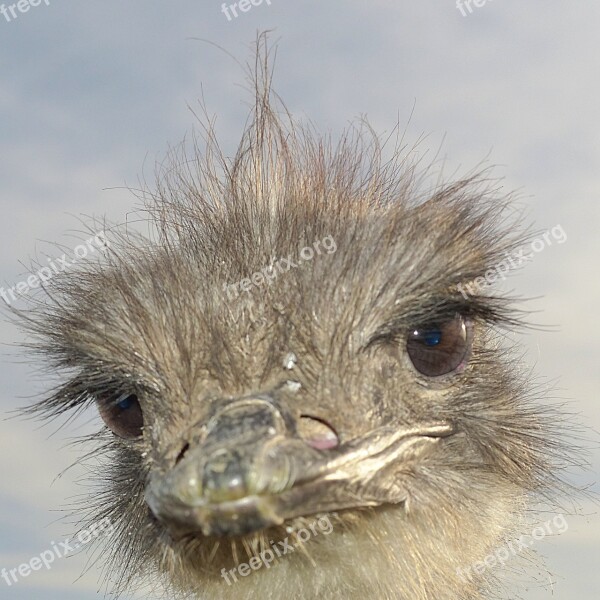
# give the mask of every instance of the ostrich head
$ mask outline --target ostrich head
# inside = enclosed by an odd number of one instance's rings
[[[22,317],[53,367],[65,373],[64,384],[34,408],[49,416],[95,404],[105,426],[95,437],[98,491],[88,503],[90,522],[107,516],[115,526],[104,550],[117,593],[131,589],[138,577],[165,580],[173,597],[214,598],[344,598],[467,599],[493,595],[495,570],[468,569],[522,529],[528,506],[554,484],[552,417],[538,407],[518,358],[506,346],[502,328],[518,322],[506,298],[469,284],[490,271],[524,240],[507,216],[506,202],[479,176],[424,190],[400,149],[385,163],[378,140],[366,129],[351,130],[336,144],[276,112],[270,89],[271,62],[263,51],[254,70],[255,106],[234,159],[221,155],[210,128],[205,129],[206,148],[190,157],[175,153],[171,167],[162,170],[153,191],[145,191],[146,209],[157,234],[144,237],[116,228],[107,232],[110,248],[107,259],[55,277],[47,286],[47,296]]]

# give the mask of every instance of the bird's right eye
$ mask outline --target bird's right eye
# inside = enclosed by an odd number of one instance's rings
[[[421,325],[414,328],[409,332],[406,347],[408,355],[415,369],[420,373],[428,377],[437,377],[461,371],[466,364],[472,340],[472,323],[458,314],[452,318],[438,323],[430,323]]]
[[[133,439],[141,436],[144,422],[142,409],[136,394],[122,393],[122,394],[106,398],[100,398],[96,400],[99,412],[102,419],[108,428],[118,437],[129,439]]]

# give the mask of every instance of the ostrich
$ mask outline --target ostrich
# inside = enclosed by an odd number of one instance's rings
[[[498,597],[498,568],[471,568],[526,528],[534,505],[558,489],[560,416],[536,401],[539,393],[502,331],[521,322],[509,298],[474,285],[526,239],[503,197],[480,174],[426,188],[398,143],[390,161],[383,161],[381,140],[366,126],[348,130],[337,144],[293,120],[271,91],[273,60],[262,36],[250,74],[255,103],[235,157],[225,157],[209,124],[203,131],[205,147],[195,144],[192,157],[177,149],[143,197],[153,234],[145,236],[116,227],[106,232],[111,246],[106,258],[54,277],[20,319],[51,368],[64,374],[63,383],[29,409],[50,418],[95,405],[104,426],[93,438],[96,489],[80,519],[88,524],[107,517],[114,526],[101,551],[115,595],[130,591],[143,580],[167,587],[169,598],[463,600]]]

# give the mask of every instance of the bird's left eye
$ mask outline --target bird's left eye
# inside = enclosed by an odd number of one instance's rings
[[[458,371],[465,366],[471,343],[471,323],[460,315],[457,315],[451,319],[440,322],[421,325],[414,328],[409,332],[407,340],[407,352],[412,363],[416,370],[423,375],[430,377],[437,377]]]
[[[144,422],[142,410],[137,395],[133,394],[124,393],[107,399],[98,399],[97,404],[100,415],[107,427],[117,436],[130,439],[138,437],[142,434],[142,430]]]

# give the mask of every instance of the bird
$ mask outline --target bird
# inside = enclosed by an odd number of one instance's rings
[[[388,158],[386,142],[362,119],[337,138],[295,120],[273,89],[274,56],[266,35],[260,36],[247,72],[253,103],[235,155],[226,156],[209,122],[190,148],[176,148],[158,170],[155,183],[140,190],[148,234],[115,225],[106,229],[107,253],[53,277],[19,319],[34,340],[31,345],[53,372],[62,374],[61,383],[27,410],[48,419],[94,408],[100,428],[88,440],[94,448],[81,459],[90,462],[93,492],[79,509],[82,525],[108,519],[113,526],[98,550],[112,594],[122,597],[147,584],[174,599],[277,599],[471,600],[500,597],[504,579],[485,559],[529,527],[538,505],[559,492],[564,415],[549,405],[509,334],[524,321],[512,298],[481,282],[530,235],[508,196],[482,172],[428,184],[399,136]]]

